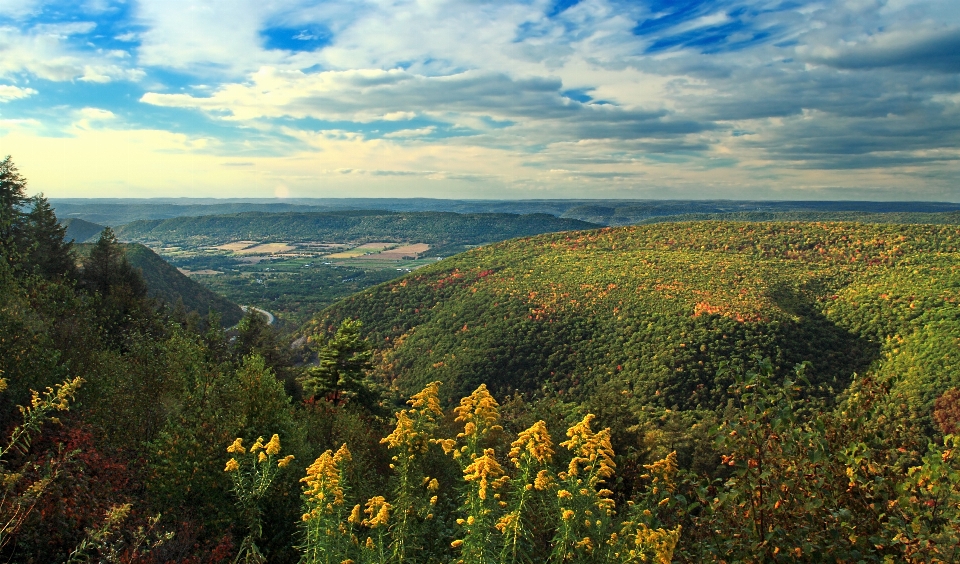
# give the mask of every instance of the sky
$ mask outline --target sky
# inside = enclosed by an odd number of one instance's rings
[[[956,0],[528,0],[312,1],[299,0],[0,0],[0,156],[10,154],[34,192],[51,197],[415,197],[497,199],[582,198],[811,199],[960,201],[960,14]]]

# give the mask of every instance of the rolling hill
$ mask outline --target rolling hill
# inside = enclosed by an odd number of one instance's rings
[[[65,240],[77,243],[84,243],[90,241],[95,240],[103,230],[105,226],[78,218],[70,218],[61,222],[66,229]]]
[[[543,235],[478,248],[357,294],[324,311],[303,330],[308,333],[328,331],[344,318],[360,318],[379,351],[379,372],[408,394],[433,380],[443,380],[450,398],[463,396],[483,381],[502,396],[512,391],[559,393],[602,413],[622,404],[637,418],[646,411],[715,410],[724,407],[736,371],[755,367],[759,357],[769,357],[780,375],[786,375],[798,363],[810,361],[805,375],[826,394],[843,391],[854,373],[870,372],[886,379],[917,412],[928,419],[934,397],[960,382],[960,230],[957,226],[806,223],[695,222],[662,224]]]
[[[147,247],[139,244],[124,244],[123,248],[127,259],[134,268],[140,269],[148,288],[148,296],[160,299],[172,307],[181,299],[187,310],[196,312],[205,317],[210,311],[220,312],[222,324],[227,327],[234,325],[242,318],[243,312],[238,305],[221,296],[192,280]],[[80,244],[75,247],[81,256],[89,253],[92,244]]]

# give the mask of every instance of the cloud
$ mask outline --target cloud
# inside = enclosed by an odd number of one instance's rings
[[[0,103],[7,102],[28,97],[37,94],[37,91],[31,88],[22,88],[10,85],[0,85]]]
[[[145,72],[141,69],[117,63],[117,52],[97,50],[93,52],[74,46],[71,42],[72,36],[90,33],[97,25],[91,22],[75,22],[64,24],[43,24],[23,31],[11,26],[0,26],[0,77],[12,77],[25,73],[45,80],[64,82],[77,79],[86,82],[103,83],[118,80],[137,81],[145,76]]]
[[[920,29],[899,30],[872,35],[862,40],[843,44],[837,47],[800,47],[797,51],[809,61],[828,65],[839,69],[862,70],[889,68],[914,71],[921,70],[930,70],[947,73],[960,73],[960,28],[942,29],[918,28]]]

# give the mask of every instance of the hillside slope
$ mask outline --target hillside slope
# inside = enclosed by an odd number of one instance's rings
[[[151,250],[140,244],[124,244],[123,248],[127,259],[134,268],[140,269],[148,288],[148,296],[160,299],[169,305],[174,306],[178,300],[182,301],[187,310],[196,312],[205,317],[210,311],[220,312],[222,324],[227,327],[234,325],[242,318],[243,312],[238,305],[221,296],[192,280]],[[93,244],[80,244],[75,247],[80,256],[88,255]]]
[[[853,373],[873,369],[899,387],[919,410],[947,387],[960,384],[960,309],[957,302],[960,285],[960,229],[956,226],[702,222],[629,227],[546,235],[481,247],[353,296],[321,313],[304,331],[326,331],[345,318],[360,318],[380,351],[379,371],[405,391],[415,390],[431,380],[442,380],[451,397],[459,397],[483,381],[502,394],[512,391],[557,390],[573,399],[628,405],[635,414],[647,409],[715,409],[725,405],[734,370],[756,367],[755,357],[769,357],[782,375],[799,362],[812,362],[806,373],[813,383],[843,390]],[[908,379],[897,367],[916,367]]]
[[[461,247],[471,245],[548,232],[593,228],[597,225],[573,219],[563,219],[545,214],[516,215],[510,214],[462,214],[442,212],[416,212],[353,211],[345,212],[268,214],[257,212],[223,215],[136,221],[117,228],[117,236],[123,240],[139,242],[160,241],[169,244],[216,244],[239,240],[310,241],[383,241],[398,242],[411,241],[427,243],[435,247]]]
[[[104,226],[96,223],[76,218],[70,218],[60,222],[66,229],[65,240],[80,243],[84,243],[92,240],[97,237],[103,231]]]

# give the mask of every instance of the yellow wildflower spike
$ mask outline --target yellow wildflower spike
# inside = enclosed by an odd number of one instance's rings
[[[281,449],[280,440],[279,435],[274,434],[266,445],[265,450],[268,455],[278,455]]]
[[[232,444],[227,447],[227,453],[245,454],[245,449],[242,444],[242,439],[237,437]]]
[[[258,438],[254,444],[250,447],[250,452],[253,453],[257,452],[258,450],[262,450],[264,446],[263,439],[263,437],[258,437]]]
[[[469,465],[464,470],[464,480],[468,482],[478,481],[478,497],[484,501],[487,496],[487,490],[491,479],[495,479],[504,475],[504,471],[495,458],[493,449],[485,449],[483,455],[477,458]]]
[[[239,469],[239,465],[236,459],[232,458],[226,463],[225,469],[224,467],[224,472],[231,472],[235,471]]]
[[[508,456],[519,469],[521,463],[520,459],[523,454],[528,454],[532,460],[540,464],[546,463],[550,461],[554,453],[552,440],[546,426],[545,421],[541,420],[529,428],[521,432],[518,437],[511,445],[511,449]]]

